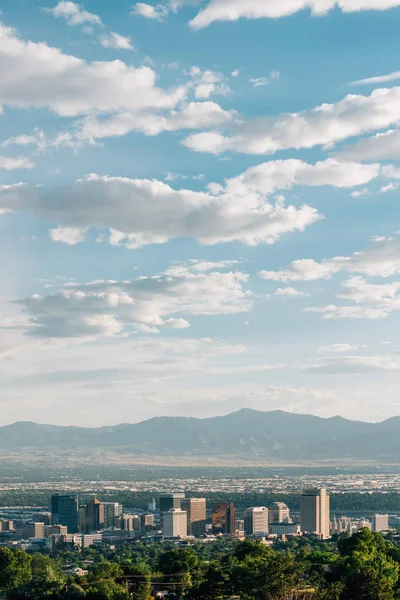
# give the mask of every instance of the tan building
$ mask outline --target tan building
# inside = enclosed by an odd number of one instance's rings
[[[288,507],[285,503],[281,502],[275,502],[269,507],[268,511],[269,519],[269,523],[283,523],[290,522],[290,511]]]
[[[301,531],[306,533],[319,535],[322,539],[330,538],[330,498],[325,488],[311,488],[303,491],[301,498]]]
[[[28,523],[25,527],[22,534],[24,539],[37,538],[44,538],[45,536],[45,527],[46,527],[44,523],[40,523],[31,522],[33,523]]]
[[[14,524],[12,520],[0,520],[0,532],[13,531],[14,529]]]
[[[389,515],[387,514],[374,514],[372,517],[372,531],[378,532],[383,531],[385,531],[389,529]]]
[[[264,507],[253,507],[247,509],[244,514],[244,528],[246,535],[251,535],[263,533],[264,534],[268,533],[269,521],[269,512],[268,508]]]
[[[104,528],[114,527],[116,517],[120,517],[123,511],[121,503],[116,502],[103,502],[104,510]]]
[[[166,537],[179,537],[183,538],[187,537],[187,513],[179,509],[170,509],[168,512],[164,513],[163,528],[163,532]]]
[[[187,513],[187,534],[199,537],[205,533],[206,519],[206,498],[187,498],[181,500],[181,509]]]

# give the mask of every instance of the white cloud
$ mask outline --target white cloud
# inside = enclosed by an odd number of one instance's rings
[[[341,343],[343,344],[334,344],[327,346],[321,347],[318,349],[318,353],[322,354],[327,353],[345,353],[350,352],[354,350],[357,350],[359,348],[357,346],[345,343]]]
[[[64,19],[70,26],[89,24],[102,26],[102,22],[99,16],[85,11],[82,6],[71,1],[62,0],[53,8],[44,8],[43,11],[53,14],[54,17]]]
[[[392,238],[376,238],[371,246],[362,252],[357,252],[348,257],[336,257],[318,262],[311,259],[303,259],[292,262],[288,269],[277,271],[260,271],[260,277],[269,280],[286,282],[295,281],[313,281],[319,279],[330,279],[334,274],[344,271],[351,273],[358,273],[374,277],[389,277],[400,273],[400,237]]]
[[[386,193],[397,190],[399,186],[399,184],[396,184],[392,182],[390,182],[390,183],[381,187],[380,192],[382,193]]]
[[[397,356],[385,355],[378,355],[376,356],[352,356],[334,359],[319,359],[310,364],[304,366],[303,370],[312,373],[316,373],[337,375],[354,374],[361,374],[365,375],[380,372],[400,371],[400,362]]]
[[[268,79],[265,77],[261,77],[257,78],[251,78],[250,77],[249,82],[252,83],[253,87],[262,87],[268,85]]]
[[[337,319],[365,319],[370,320],[383,319],[387,317],[389,313],[386,309],[378,308],[373,308],[365,306],[338,306],[334,304],[323,307],[313,307],[306,309],[306,312],[319,313],[324,315],[324,319],[330,320]]]
[[[351,85],[355,86],[360,85],[364,85],[385,83],[400,79],[400,71],[394,72],[386,75],[373,77],[351,82]]]
[[[50,238],[54,241],[64,243],[68,245],[75,245],[85,240],[87,229],[71,228],[58,228],[56,229],[50,229],[49,234]]]
[[[205,28],[215,21],[235,21],[241,18],[253,19],[286,17],[308,8],[313,16],[321,16],[336,8],[346,13],[370,10],[384,11],[400,5],[400,0],[287,0],[280,2],[273,0],[211,0],[207,6],[189,23],[195,29]]]
[[[156,87],[156,74],[151,68],[142,66],[138,68],[130,66],[119,60],[109,62],[99,61],[88,63],[74,56],[64,54],[58,49],[43,43],[25,42],[18,37],[15,31],[0,24],[0,105],[18,108],[47,108],[62,116],[74,116],[97,113],[105,113],[128,110],[138,112],[146,110],[165,110],[174,107],[178,101],[183,99],[185,92],[181,87],[167,92]]]
[[[203,273],[195,272],[188,268],[182,268],[178,271],[171,269],[160,275],[151,277],[142,277],[129,281],[94,281],[83,285],[70,283],[64,286],[55,294],[44,296],[34,295],[21,301],[24,311],[32,319],[28,331],[30,335],[43,337],[81,337],[116,334],[124,331],[129,332],[135,329],[144,333],[158,333],[160,328],[179,329],[187,328],[191,325],[182,315],[200,316],[205,315],[209,316],[242,313],[248,312],[252,307],[252,302],[244,287],[248,280],[248,276],[241,272],[211,272]]]
[[[118,49],[127,50],[135,50],[130,37],[125,37],[114,32],[109,33],[111,34],[105,34],[99,37],[99,40],[102,46],[106,48]]]
[[[232,71],[231,76],[234,77],[238,77],[240,74],[240,70],[238,69],[234,69],[236,70]]]
[[[214,102],[192,102],[183,106],[178,110],[169,111],[163,115],[132,111],[128,111],[110,117],[106,119],[100,119],[96,117],[87,117],[78,124],[77,138],[93,142],[97,139],[125,135],[132,131],[139,131],[149,136],[157,135],[164,131],[172,132],[184,129],[198,129],[222,125],[233,120],[236,116],[235,111],[226,111]]]
[[[113,245],[123,245],[131,249],[151,243],[163,243],[178,237],[195,237],[201,244],[210,245],[223,242],[238,241],[250,245],[261,243],[274,243],[285,233],[303,230],[320,219],[321,215],[312,207],[304,205],[297,209],[293,205],[285,206],[281,201],[271,204],[259,194],[238,195],[226,192],[217,196],[203,192],[194,192],[190,190],[175,190],[165,183],[154,180],[136,180],[125,178],[91,175],[72,184],[51,191],[44,188],[32,187],[25,185],[7,186],[0,190],[0,209],[19,211],[33,211],[36,215],[49,221],[55,221],[59,227],[80,230],[90,227],[110,230],[109,242]]]
[[[228,192],[242,195],[253,192],[259,192],[263,194],[270,194],[278,190],[289,189],[297,185],[312,186],[324,186],[328,185],[340,188],[354,187],[368,183],[383,173],[379,164],[365,164],[350,162],[345,162],[334,159],[329,159],[312,164],[296,159],[285,160],[269,161],[248,169],[237,177],[227,180],[226,187]]]
[[[227,95],[231,91],[224,75],[221,73],[210,70],[203,70],[199,67],[195,66],[191,68],[188,74],[192,80],[191,85],[194,89],[195,99],[208,99],[213,94]]]
[[[165,6],[160,4],[155,6],[140,2],[133,6],[131,11],[131,15],[135,16],[136,15],[144,17],[149,19],[156,20],[162,20],[168,13],[168,8]]]
[[[34,165],[31,161],[26,158],[16,158],[4,156],[0,156],[0,170],[7,170],[7,171],[23,169],[30,169],[34,167]],[[1,191],[1,185],[0,188]]]
[[[360,198],[365,197],[371,195],[371,191],[367,188],[363,188],[363,189],[353,191],[352,193],[351,191],[351,196],[356,198]]]
[[[356,95],[348,95],[336,104],[324,104],[302,112],[283,114],[276,118],[266,117],[255,118],[235,123],[228,135],[217,131],[212,131],[194,134],[186,138],[183,142],[185,146],[193,150],[218,154],[227,151],[255,154],[271,154],[283,149],[296,148],[310,148],[321,145],[326,146],[353,136],[388,127],[400,121],[400,86],[388,89],[375,89],[370,96]]]
[[[369,138],[361,139],[351,146],[347,147],[337,155],[344,159],[369,160],[395,160],[400,159],[400,129],[392,129],[385,132],[381,132]]]
[[[286,287],[284,288],[278,288],[274,293],[274,295],[279,296],[301,297],[306,297],[311,295],[303,291],[298,290],[292,287]]]

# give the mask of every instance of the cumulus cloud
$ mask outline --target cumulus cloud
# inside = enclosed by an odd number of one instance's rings
[[[54,190],[24,185],[4,186],[0,191],[0,210],[29,211],[46,220],[57,223],[58,228],[80,230],[91,227],[101,231],[109,230],[108,243],[134,248],[152,243],[164,243],[177,237],[193,237],[206,246],[223,242],[238,241],[250,245],[275,242],[285,233],[302,230],[322,218],[317,210],[307,205],[297,208],[293,205],[285,206],[281,200],[271,203],[261,193],[232,193],[228,189],[217,195],[204,192],[195,192],[187,189],[175,190],[167,184],[156,180],[137,180],[125,178],[90,175],[74,183]]]
[[[54,241],[64,243],[68,245],[75,245],[85,240],[87,229],[71,228],[58,228],[56,229],[51,229],[49,232],[50,239]]]
[[[235,111],[226,111],[214,102],[191,102],[176,110],[169,111],[162,115],[145,112],[128,111],[103,119],[91,116],[84,119],[78,124],[77,138],[93,142],[98,139],[125,135],[133,131],[139,131],[149,136],[155,136],[164,131],[172,132],[184,129],[198,129],[219,126],[233,120],[236,116]]]
[[[352,255],[347,257],[336,257],[318,262],[312,259],[302,259],[292,262],[288,268],[280,271],[261,271],[260,275],[263,279],[286,282],[295,281],[312,281],[320,279],[330,279],[334,274],[344,271],[351,273],[358,273],[374,277],[389,277],[400,273],[400,237],[391,238],[376,238],[370,247],[361,252],[356,252]]]
[[[191,28],[198,29],[206,27],[217,21],[236,21],[241,18],[253,19],[286,17],[305,9],[310,10],[313,16],[322,16],[337,8],[346,13],[370,10],[384,11],[400,5],[400,0],[287,0],[283,2],[276,2],[276,0],[211,0],[207,6],[190,22]]]
[[[45,296],[34,295],[21,301],[24,311],[31,319],[28,333],[33,336],[58,337],[80,337],[117,334],[125,331],[129,333],[135,329],[144,333],[157,333],[164,327],[171,329],[183,329],[191,325],[183,316],[217,315],[232,314],[248,312],[252,306],[251,297],[244,287],[249,278],[244,272],[211,272],[203,273],[195,272],[189,268],[181,268],[178,272],[173,269],[152,277],[142,277],[129,281],[94,281],[82,285],[71,283],[61,287],[57,293]]]
[[[54,17],[64,19],[68,25],[74,26],[77,25],[85,25],[85,24],[102,26],[102,21],[98,15],[85,11],[82,6],[71,1],[65,0],[61,0],[54,8],[44,8],[43,11],[53,14]]]
[[[168,10],[167,6],[159,4],[155,6],[140,2],[133,6],[130,14],[134,16],[136,15],[139,16],[154,20],[161,20],[168,14]]]
[[[394,282],[386,284],[372,284],[366,281],[363,277],[356,276],[350,278],[342,283],[342,291],[336,296],[343,300],[349,300],[355,303],[356,306],[350,305],[331,305],[323,307],[314,307],[306,309],[307,312],[311,312],[323,314],[325,319],[369,319],[373,320],[386,318],[392,312],[400,309],[400,296],[398,293],[400,289],[400,282]]]
[[[369,138],[361,139],[351,146],[348,147],[338,154],[343,160],[350,159],[361,160],[365,161],[370,160],[396,160],[400,159],[400,129],[392,129],[385,132],[381,132]]]
[[[185,96],[185,91],[180,88],[169,91],[164,91],[156,86],[156,74],[151,68],[143,66],[138,68],[127,65],[120,60],[87,62],[74,56],[64,54],[61,50],[43,43],[25,42],[18,37],[15,31],[0,24],[0,105],[18,108],[47,108],[62,116],[76,116],[97,113],[104,113],[128,110],[135,111],[170,109]]]
[[[4,156],[0,156],[0,170],[8,170],[6,171],[25,169],[30,169],[34,167],[34,165],[31,161],[26,158],[16,158]],[[1,190],[1,185],[0,188]]]
[[[199,152],[207,152],[217,154],[228,151],[252,154],[271,154],[283,149],[296,148],[296,149],[330,145],[353,136],[388,127],[400,120],[400,87],[375,89],[370,96],[356,95],[348,95],[336,104],[324,104],[302,112],[283,114],[276,118],[266,117],[255,118],[236,123],[229,133],[225,134],[218,131],[211,131],[194,134],[186,138],[183,142],[186,147]]]
[[[274,295],[279,296],[300,297],[306,297],[311,295],[303,291],[301,291],[292,287],[286,287],[284,288],[278,288],[274,293]]]
[[[135,50],[130,37],[126,37],[118,34],[114,32],[109,33],[111,34],[105,34],[99,37],[99,40],[102,46],[106,48],[126,50]]]

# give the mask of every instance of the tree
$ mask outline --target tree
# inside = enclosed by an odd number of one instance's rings
[[[151,597],[151,591],[152,587],[151,582],[151,571],[145,563],[133,564],[129,565],[131,566],[125,565],[124,571],[124,575],[129,578],[129,589],[132,599],[133,600],[149,600]]]
[[[191,572],[198,566],[199,560],[195,552],[191,549],[186,549],[174,548],[161,554],[158,561],[158,569],[163,575],[163,582],[174,585],[173,587],[177,593],[182,594],[191,586]]]
[[[19,549],[13,550],[6,548],[0,548],[0,590],[7,590],[16,586],[23,585],[29,581],[32,577],[31,562],[31,557],[27,554]]]

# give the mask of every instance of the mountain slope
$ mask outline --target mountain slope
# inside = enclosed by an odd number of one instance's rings
[[[25,449],[87,451],[105,449],[145,456],[205,456],[262,457],[273,460],[294,461],[300,459],[315,460],[347,458],[400,460],[400,418],[394,418],[375,424],[349,420],[339,417],[325,419],[313,416],[288,413],[281,411],[265,412],[244,409],[226,416],[202,419],[179,417],[160,417],[133,424],[123,424],[116,426],[97,428],[63,427],[22,422],[0,428],[0,451],[16,451]]]

